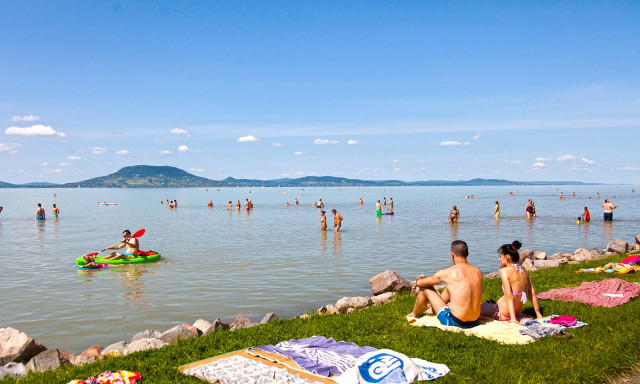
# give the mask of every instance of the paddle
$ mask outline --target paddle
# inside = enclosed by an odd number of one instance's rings
[[[140,229],[131,236],[131,238],[138,238],[144,235],[145,233],[145,229]],[[100,253],[113,246],[111,246],[109,247],[104,249],[99,252],[94,253],[90,253],[85,256],[93,257],[91,256],[96,256]],[[121,243],[122,242],[112,245],[114,246]]]

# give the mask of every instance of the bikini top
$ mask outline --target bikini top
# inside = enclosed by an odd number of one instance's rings
[[[520,300],[524,305],[527,301],[527,296],[526,292],[520,292],[513,290],[512,289],[512,293],[514,297],[516,296],[520,296],[521,298]],[[521,274],[525,273],[524,272],[524,267],[521,266],[523,265],[517,264],[513,264],[513,267]],[[504,286],[502,286],[503,293],[505,293]]]

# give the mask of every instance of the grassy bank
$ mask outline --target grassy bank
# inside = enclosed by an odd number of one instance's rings
[[[83,367],[67,366],[56,371],[30,375],[19,383],[65,383],[73,379],[83,379],[107,370],[127,370],[140,372],[145,383],[203,383],[197,379],[180,375],[174,367],[231,351],[293,339],[319,335],[375,347],[392,349],[410,356],[448,365],[451,370],[449,375],[436,381],[440,383],[482,383],[487,382],[510,383],[598,383],[629,370],[640,361],[640,297],[624,305],[612,308],[592,307],[577,303],[569,303],[540,300],[543,315],[557,314],[570,315],[590,324],[584,328],[569,330],[573,338],[546,338],[525,346],[507,346],[486,340],[431,328],[419,328],[408,325],[404,317],[413,308],[414,296],[403,294],[391,304],[368,308],[343,315],[321,316],[315,315],[305,319],[285,320],[258,327],[230,332],[218,332],[196,339],[182,341],[158,350],[135,353],[125,357],[97,362]],[[620,256],[576,265],[569,265],[530,273],[538,293],[553,288],[576,286],[585,281],[597,281],[614,277],[634,282],[640,281],[640,275],[584,274],[575,274],[576,269],[593,267],[620,260]],[[502,295],[499,279],[485,280],[485,299],[497,299]],[[534,315],[529,302],[524,312]],[[10,378],[4,382],[15,382]]]

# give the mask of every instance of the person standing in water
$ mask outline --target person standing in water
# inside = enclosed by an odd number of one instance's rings
[[[587,207],[584,207],[584,211],[582,217],[584,222],[589,222],[590,220],[590,213]]]
[[[321,231],[326,231],[327,227],[325,211],[323,209],[321,212]]]
[[[363,205],[363,200],[361,196],[359,199],[359,205]]]
[[[457,223],[459,218],[460,214],[459,210],[458,210],[456,205],[454,205],[450,213],[449,218],[449,224],[452,224]]]
[[[493,215],[496,219],[499,218],[500,214],[500,208],[499,203],[500,202],[496,201],[495,202],[494,214]]]
[[[388,207],[387,212],[393,213],[393,198],[390,198],[389,204]]]
[[[376,204],[376,215],[377,217],[381,217],[381,203],[379,199]]]
[[[36,220],[44,220],[46,219],[45,215],[46,216],[44,208],[42,208],[41,203],[38,203],[37,205],[38,207],[36,211]]]
[[[612,221],[613,217],[613,209],[617,208],[619,206],[611,204],[609,199],[605,199],[605,203],[601,206],[604,208],[604,221]]]
[[[334,214],[334,228],[337,233],[339,231],[341,227],[341,223],[343,219],[342,215],[335,210],[337,209],[332,209],[332,213]]]
[[[57,219],[60,211],[59,208],[57,208],[56,204],[53,204],[52,214],[52,218]]]

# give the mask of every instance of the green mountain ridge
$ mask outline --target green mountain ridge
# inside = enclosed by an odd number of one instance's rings
[[[122,168],[115,173],[82,181],[62,184],[55,184],[43,182],[30,183],[17,185],[0,181],[0,188],[50,187],[67,188],[165,188],[188,187],[329,187],[378,186],[486,186],[541,185],[588,185],[589,183],[574,181],[514,181],[499,179],[477,179],[452,181],[442,180],[419,181],[407,182],[399,180],[368,180],[352,179],[330,176],[309,176],[296,179],[277,179],[273,180],[239,179],[229,177],[223,180],[214,180],[196,176],[176,167],[168,166],[135,165]]]

